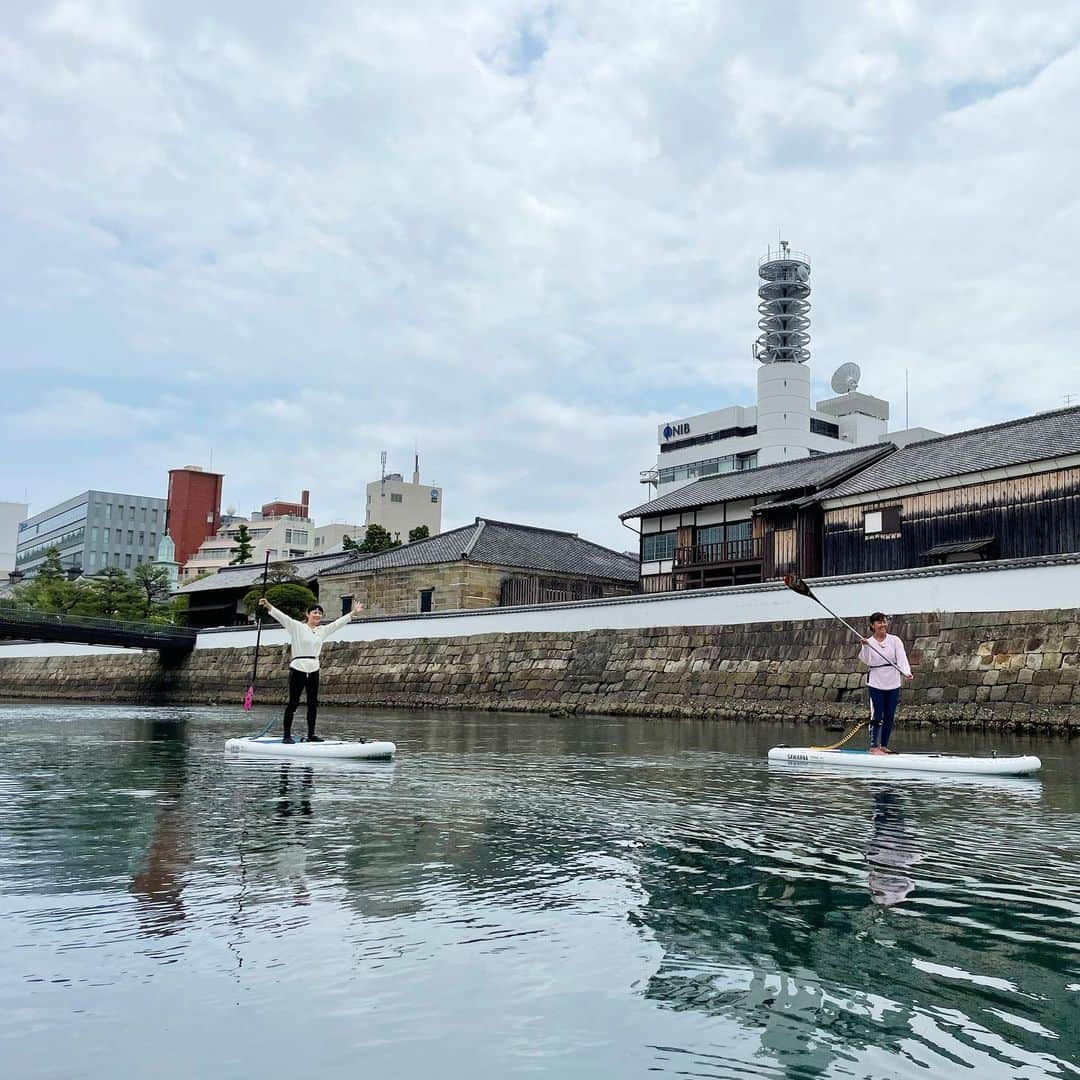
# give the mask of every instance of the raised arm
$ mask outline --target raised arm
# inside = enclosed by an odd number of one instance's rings
[[[350,622],[355,617],[359,616],[363,610],[363,605],[357,600],[349,611],[333,622],[320,628],[323,639],[327,639]]]
[[[287,630],[290,630],[292,626],[297,625],[297,621],[293,619],[273,606],[265,597],[259,599],[259,606],[263,607],[271,617]]]

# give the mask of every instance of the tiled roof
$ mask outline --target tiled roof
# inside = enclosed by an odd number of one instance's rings
[[[910,444],[822,493],[822,498],[832,498],[873,492],[918,482],[941,479],[1080,453],[1080,407],[1073,407]]]
[[[264,569],[263,562],[223,567],[219,572],[183,586],[177,592],[182,595],[237,588],[251,588],[261,581]],[[345,553],[339,551],[293,559],[271,560],[271,567],[280,561],[290,566],[299,577],[306,581],[312,581],[326,569],[342,562]]]
[[[812,457],[699,479],[676,490],[621,514],[622,519],[679,511],[732,500],[816,489],[832,483],[850,472],[894,451],[892,444],[883,443]]]
[[[473,524],[364,558],[361,566],[359,559],[352,559],[330,568],[324,576],[352,572],[456,562],[465,559],[473,562],[566,574],[583,575],[636,583],[639,574],[638,559],[581,539],[577,534],[478,518]]]

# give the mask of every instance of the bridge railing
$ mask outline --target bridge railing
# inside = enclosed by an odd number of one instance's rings
[[[55,639],[66,630],[76,632],[80,641],[87,641],[99,635],[103,644],[113,643],[123,639],[144,641],[148,647],[193,648],[197,633],[194,628],[137,620],[118,620],[84,616],[41,612],[14,608],[0,608],[0,635],[11,637],[13,632],[24,631],[28,637],[34,636],[34,632],[47,633],[48,637]]]

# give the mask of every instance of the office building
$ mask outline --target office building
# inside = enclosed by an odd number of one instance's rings
[[[155,561],[161,533],[165,529],[166,499],[146,496],[88,490],[20,522],[16,555],[16,570],[24,576],[36,575],[50,547],[58,550],[62,567],[70,571],[91,575],[110,567],[130,570],[143,563]]]
[[[378,524],[389,532],[392,538],[407,544],[410,531],[425,524],[431,536],[437,535],[441,530],[442,488],[421,483],[418,456],[416,457],[412,483],[405,481],[400,473],[385,474],[380,480],[368,484],[366,491],[366,525]]]
[[[16,567],[16,553],[20,524],[26,517],[29,506],[25,503],[0,501],[0,575],[6,577]]]

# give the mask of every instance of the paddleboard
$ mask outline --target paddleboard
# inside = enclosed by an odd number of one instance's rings
[[[931,753],[909,753],[871,754],[865,750],[825,750],[806,747],[780,747],[769,749],[768,760],[796,764],[821,764],[878,769],[885,771],[916,771],[957,774],[1013,776],[1032,774],[1041,768],[1041,761],[1037,756],[977,757]]]
[[[317,742],[298,741],[291,744],[283,744],[280,737],[242,737],[226,740],[225,750],[234,753],[294,758],[292,757],[345,759],[391,760],[396,752],[396,744],[388,741],[349,741],[329,739]]]

